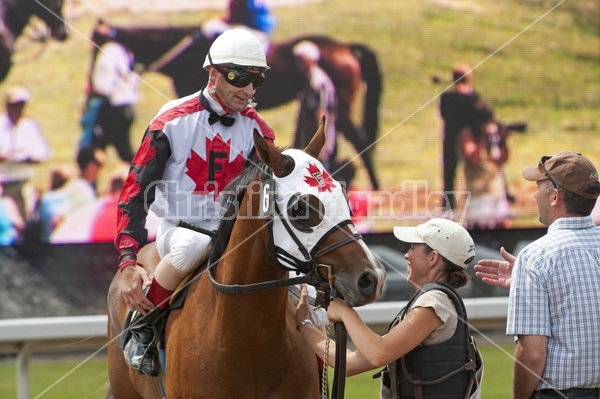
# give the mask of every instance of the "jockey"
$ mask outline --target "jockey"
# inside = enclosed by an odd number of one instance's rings
[[[129,308],[136,312],[129,328],[130,338],[123,349],[129,365],[141,373],[156,377],[159,369],[157,351],[154,345],[150,345],[153,340],[152,324],[167,307],[171,295],[183,279],[207,258],[210,236],[188,228],[178,227],[179,220],[206,230],[216,230],[220,220],[219,192],[244,169],[248,158],[255,154],[252,130],[257,129],[269,142],[274,143],[274,131],[250,104],[257,89],[263,84],[268,67],[263,47],[257,38],[245,29],[231,29],[221,34],[210,47],[203,66],[209,73],[208,84],[197,93],[166,103],[150,123],[132,163],[118,202],[118,224],[115,245],[120,254],[119,271],[125,275],[122,293]],[[137,252],[147,239],[147,231],[144,226],[150,208],[163,219],[157,232],[156,245],[160,261],[151,280],[137,259]]]
[[[241,27],[250,30],[261,42],[266,51],[269,44],[269,35],[277,24],[274,16],[264,0],[230,0],[228,4],[228,13],[223,17],[215,18],[203,23],[202,30],[204,36],[211,39],[217,36],[225,30],[235,27]]]

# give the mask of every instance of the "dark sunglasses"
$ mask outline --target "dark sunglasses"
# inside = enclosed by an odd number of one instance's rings
[[[541,172],[545,174],[545,175],[550,181],[555,188],[558,189],[558,186],[551,177],[549,173],[545,167],[545,163],[552,157],[550,156],[542,156],[538,164],[538,168]]]
[[[266,77],[262,71],[252,72],[246,69],[240,67],[222,66],[213,64],[211,56],[209,52],[208,56],[210,64],[224,77],[227,82],[235,87],[241,88],[245,87],[249,84],[252,83],[254,89],[261,87]]]
[[[236,87],[241,88],[245,87],[249,84],[252,83],[254,90],[262,86],[265,80],[265,76],[263,72],[251,72],[247,70],[240,68],[230,67],[214,66],[217,71],[223,76],[228,83]]]

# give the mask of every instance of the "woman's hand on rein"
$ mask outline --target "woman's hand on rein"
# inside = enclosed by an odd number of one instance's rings
[[[336,297],[329,305],[327,310],[327,314],[329,321],[333,322],[338,321],[343,322],[342,318],[344,313],[349,309],[351,309],[344,301]]]

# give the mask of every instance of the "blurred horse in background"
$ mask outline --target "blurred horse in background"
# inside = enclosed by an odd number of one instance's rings
[[[68,37],[62,14],[62,9],[64,0],[0,0],[0,83],[4,80],[8,74],[13,63],[12,58],[14,50],[14,44],[29,23],[32,16],[36,17],[43,21],[52,38],[63,42]],[[38,40],[46,40],[45,36]]]
[[[376,54],[364,44],[344,44],[326,36],[311,35],[280,42],[272,42],[267,51],[267,62],[271,69],[267,73],[267,79],[255,96],[257,110],[274,108],[294,100],[306,82],[306,77],[298,68],[292,50],[297,43],[306,40],[311,41],[319,46],[321,54],[320,65],[330,77],[336,89],[338,108],[336,127],[352,145],[361,158],[370,180],[373,190],[378,190],[379,184],[372,161],[372,154],[379,127],[378,111],[382,86],[382,81]],[[111,26],[100,20],[92,32],[91,39],[95,46],[94,55],[107,40],[114,40],[128,47],[134,54],[136,61],[146,71],[158,72],[171,78],[177,95],[184,96],[197,91],[206,84],[209,75],[202,67],[213,39],[204,38],[200,26],[128,27]],[[354,102],[361,94],[364,89],[362,122],[359,127],[353,122],[351,113]]]

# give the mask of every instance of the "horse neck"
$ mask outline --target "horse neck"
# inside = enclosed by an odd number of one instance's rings
[[[215,269],[215,277],[221,284],[249,284],[280,280],[288,278],[288,272],[277,265],[270,255],[267,245],[268,235],[268,229],[267,220],[257,218],[259,198],[257,194],[252,200],[243,202],[231,233],[230,241]],[[245,293],[238,295],[220,295],[221,301],[220,307],[232,307],[234,312],[244,315],[244,311],[240,308],[247,310],[246,314],[251,314],[250,310],[262,309],[263,312],[268,306],[270,317],[274,323],[282,323],[286,317],[277,318],[273,316],[278,314],[284,316],[288,293],[287,287],[261,290],[251,293]],[[248,212],[247,205],[255,204],[254,209]],[[254,325],[257,321],[251,321]]]

